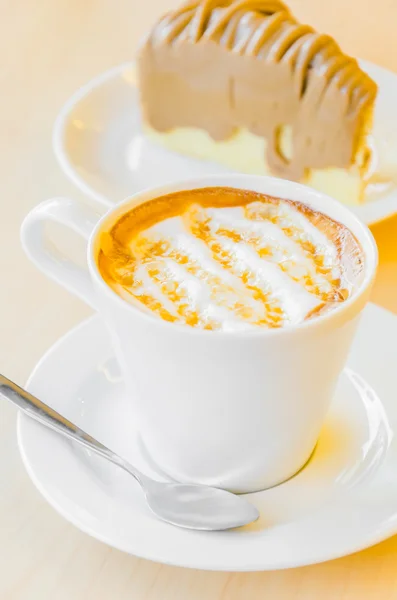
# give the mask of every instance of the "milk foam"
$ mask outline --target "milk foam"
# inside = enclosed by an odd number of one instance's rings
[[[341,259],[345,227],[337,235],[322,231],[292,203],[281,201],[276,204],[254,201],[243,206],[225,207],[204,207],[193,202],[180,215],[166,218],[139,232],[129,240],[127,248],[133,259],[133,279],[126,285],[115,278],[110,283],[119,295],[166,319],[203,328],[229,331],[255,329],[259,327],[279,327],[298,324],[311,315],[329,309],[350,294],[355,281],[349,281]]]

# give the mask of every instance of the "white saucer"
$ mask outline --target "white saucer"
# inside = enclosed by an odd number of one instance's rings
[[[156,561],[193,568],[238,571],[276,569],[310,564],[334,558],[363,549],[397,532],[397,441],[392,435],[397,426],[396,373],[397,317],[371,304],[365,311],[355,344],[315,452],[306,467],[289,481],[270,490],[250,495],[250,500],[260,508],[261,519],[253,525],[237,530],[219,533],[190,532],[160,522],[150,512],[136,483],[122,471],[21,415],[18,422],[18,438],[23,461],[35,485],[52,506],[63,516],[82,530],[118,549]],[[133,432],[134,420],[111,350],[108,335],[100,320],[96,317],[83,323],[58,342],[40,361],[28,383],[30,390],[147,473],[161,477],[154,465],[149,464],[137,434]]]
[[[231,171],[214,163],[197,160],[179,155],[152,144],[142,133],[137,94],[135,71],[133,62],[114,68],[94,79],[72,96],[59,114],[54,128],[53,139],[54,152],[64,172],[85,194],[108,206],[118,202],[143,188],[162,184],[172,180]],[[376,106],[374,124],[377,140],[381,140],[381,152],[391,160],[390,142],[397,146],[397,75],[363,60],[362,65],[379,85],[379,93]],[[354,209],[368,225],[397,213],[397,188]]]

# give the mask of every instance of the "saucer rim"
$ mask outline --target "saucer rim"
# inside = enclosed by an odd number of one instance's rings
[[[76,90],[63,105],[58,114],[53,125],[52,136],[52,145],[54,154],[57,161],[65,175],[70,179],[75,186],[90,198],[99,202],[104,206],[110,208],[116,205],[104,195],[94,190],[78,173],[69,159],[69,155],[66,150],[65,140],[68,120],[74,107],[96,89],[108,81],[120,76],[122,72],[128,69],[134,71],[134,61],[129,61],[113,67],[92,78]]]

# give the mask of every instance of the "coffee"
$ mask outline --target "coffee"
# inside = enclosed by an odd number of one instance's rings
[[[364,257],[360,244],[347,227],[297,201],[282,199],[250,191],[225,187],[212,187],[177,192],[148,201],[129,210],[109,230],[101,233],[98,265],[102,277],[114,291],[124,299],[164,320],[203,329],[231,331],[265,328],[277,328],[295,325],[333,309],[353,295],[364,273]]]

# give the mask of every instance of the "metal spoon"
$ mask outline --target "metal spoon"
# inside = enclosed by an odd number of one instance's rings
[[[143,474],[122,458],[103,445],[28,392],[0,374],[0,396],[9,400],[29,416],[52,429],[88,448],[126,471],[135,478],[143,490],[148,504],[152,511],[161,519],[174,525],[190,529],[205,530],[223,530],[243,526],[258,519],[259,513],[257,509],[242,497],[216,488],[193,484],[172,483],[156,481]]]

